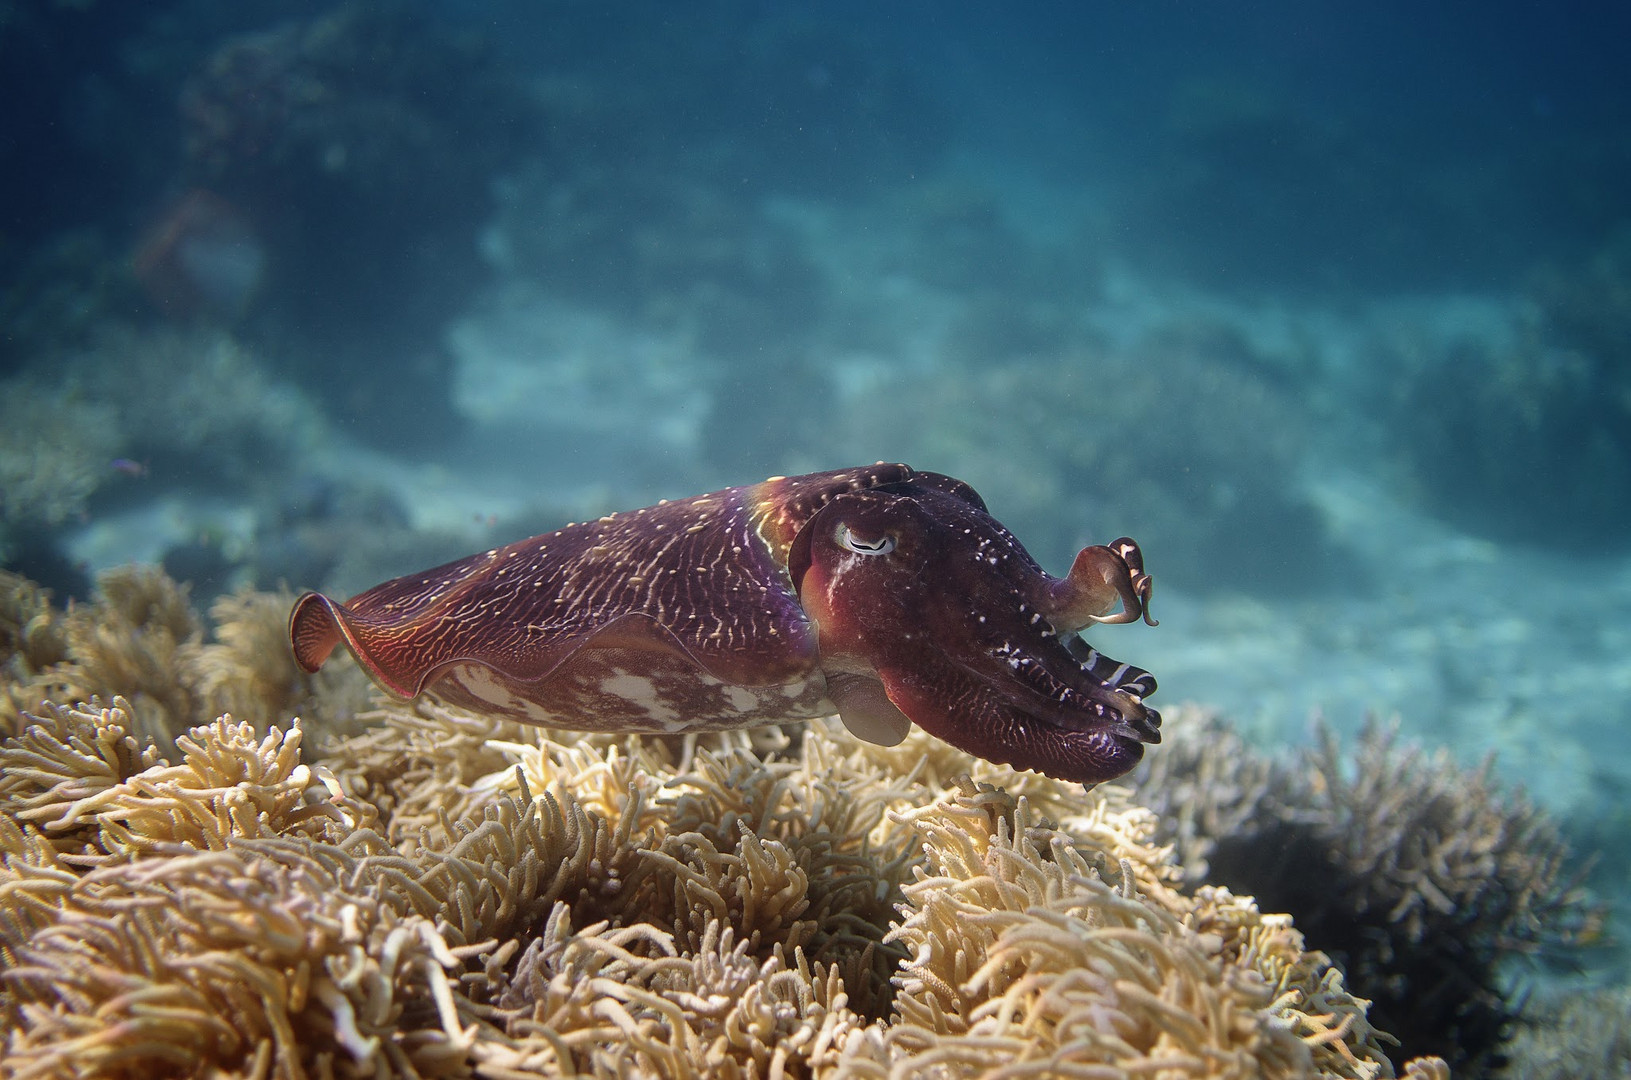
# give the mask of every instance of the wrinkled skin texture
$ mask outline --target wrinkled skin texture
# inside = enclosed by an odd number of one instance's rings
[[[1049,577],[966,484],[948,477],[884,464],[763,482],[602,518],[382,584],[341,605],[315,592],[300,598],[289,627],[296,658],[315,672],[337,644],[346,644],[379,685],[403,697],[426,692],[479,711],[570,729],[669,732],[727,729],[839,714],[857,736],[888,745],[902,740],[912,724],[982,758],[1090,785],[1125,773],[1159,737],[1159,714],[1142,703],[1156,686],[1148,673],[1100,655],[1074,633],[1091,622],[1148,621],[1149,580],[1132,540],[1082,550],[1066,578]]]

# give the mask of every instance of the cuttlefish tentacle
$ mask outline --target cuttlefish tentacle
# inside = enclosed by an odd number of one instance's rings
[[[1159,624],[1148,611],[1154,580],[1144,571],[1141,549],[1132,539],[1123,536],[1110,544],[1087,547],[1078,553],[1067,576],[1061,579],[1051,579],[1047,594],[1037,605],[1061,632],[1073,632],[1092,623],[1121,624],[1142,620],[1152,627]]]

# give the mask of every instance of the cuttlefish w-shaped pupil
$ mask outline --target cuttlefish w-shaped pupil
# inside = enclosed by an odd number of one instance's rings
[[[895,539],[886,533],[873,536],[856,530],[844,524],[840,529],[840,544],[850,551],[860,555],[875,556],[887,555],[895,549]]]

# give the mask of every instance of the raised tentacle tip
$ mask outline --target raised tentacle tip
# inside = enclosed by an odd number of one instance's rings
[[[1133,539],[1122,537],[1108,545],[1091,546],[1080,551],[1066,577],[1052,580],[1047,614],[1061,632],[1072,632],[1092,623],[1127,623],[1141,619],[1151,626],[1159,625],[1149,613],[1149,601],[1153,588],[1153,580],[1143,569],[1141,550]]]

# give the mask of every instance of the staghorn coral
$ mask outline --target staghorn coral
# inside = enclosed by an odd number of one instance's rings
[[[1191,883],[1209,879],[1252,894],[1271,909],[1292,912],[1300,927],[1338,960],[1355,990],[1373,999],[1372,1016],[1411,1053],[1436,1053],[1475,1074],[1498,1063],[1503,1031],[1516,1012],[1502,963],[1515,956],[1562,957],[1599,936],[1603,914],[1578,885],[1569,849],[1555,823],[1521,793],[1502,789],[1487,760],[1476,770],[1462,769],[1444,752],[1396,745],[1396,727],[1369,725],[1351,751],[1322,727],[1317,745],[1289,758],[1274,759],[1255,752],[1221,719],[1188,708],[1168,712],[1171,748],[1138,774],[1136,791],[1161,820],[1160,838],[1174,844]]]
[[[115,698],[112,705],[42,708],[0,745],[0,1076],[467,1076],[872,1077],[1009,1075],[1392,1076],[1363,1005],[1290,923],[1219,887],[1189,888],[1170,850],[1154,845],[1155,819],[1113,787],[1093,793],[979,762],[917,734],[892,749],[858,743],[833,721],[801,729],[660,739],[585,737],[491,722],[431,703],[381,705],[369,730],[308,741],[304,723],[257,728],[224,715],[169,743],[142,736],[141,705]],[[132,587],[103,602],[108,617],[167,625],[164,589]],[[287,688],[254,672],[277,664],[255,658],[235,690],[276,718]],[[222,633],[218,665],[258,638]],[[254,619],[248,595],[216,607],[218,616]],[[1416,1062],[1407,1076],[1443,1076],[1441,1062]]]

